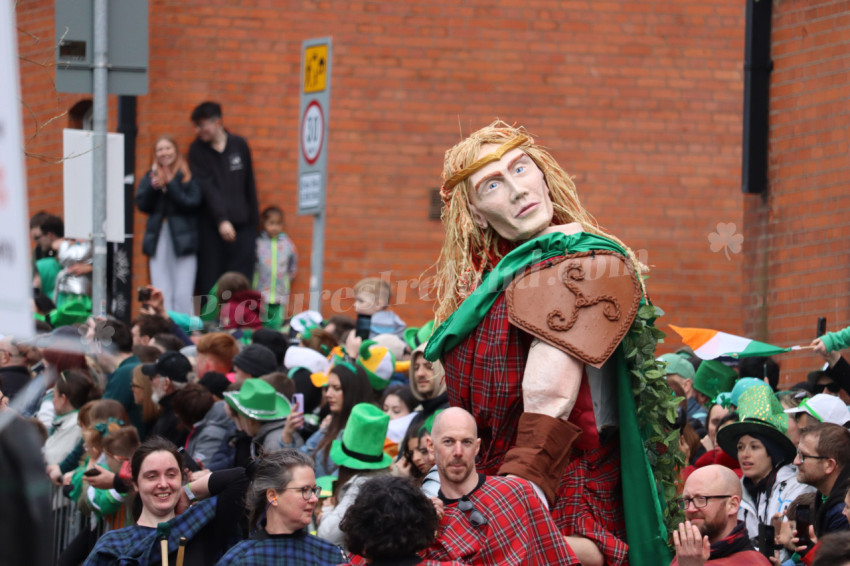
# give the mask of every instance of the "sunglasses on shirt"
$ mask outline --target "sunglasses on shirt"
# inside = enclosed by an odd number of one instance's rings
[[[461,512],[466,513],[471,524],[475,527],[480,527],[488,524],[488,520],[481,512],[474,508],[473,503],[464,497],[459,500],[457,506]]]

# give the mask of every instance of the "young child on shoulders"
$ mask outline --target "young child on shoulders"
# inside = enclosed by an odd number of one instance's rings
[[[297,272],[297,253],[294,244],[284,231],[285,223],[283,210],[276,206],[268,206],[261,214],[261,230],[256,242],[256,261],[253,288],[261,293],[266,312],[271,316],[277,316],[281,322],[285,314],[292,282]]]
[[[403,334],[407,324],[395,313],[389,309],[391,298],[391,288],[388,282],[380,278],[370,277],[359,281],[354,285],[355,301],[355,310],[358,315],[371,315],[370,339],[380,334],[393,334],[403,339]]]

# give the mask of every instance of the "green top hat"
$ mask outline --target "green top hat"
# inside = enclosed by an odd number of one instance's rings
[[[737,377],[735,370],[715,360],[705,360],[700,365],[696,372],[693,384],[694,389],[713,400],[721,393],[731,391]]]
[[[415,349],[420,345],[428,341],[433,331],[434,321],[432,320],[420,327],[409,327],[404,330],[403,335],[404,340],[411,349],[411,350]]]
[[[755,434],[764,436],[773,441],[782,452],[784,462],[790,462],[796,453],[796,448],[791,440],[785,434],[788,427],[788,417],[769,385],[760,381],[743,392],[738,400],[737,411],[742,421],[723,426],[717,433],[717,442],[726,453],[737,458],[737,443],[742,436]]]
[[[384,445],[389,423],[389,416],[372,403],[360,403],[353,407],[341,439],[334,440],[330,452],[331,458],[337,465],[359,470],[383,469],[389,467],[391,463],[391,457],[383,452]]]
[[[239,392],[224,392],[225,400],[235,411],[244,416],[260,421],[268,421],[281,419],[288,416],[291,410],[290,404],[284,396],[276,392],[272,385],[258,378],[249,378],[243,384]]]

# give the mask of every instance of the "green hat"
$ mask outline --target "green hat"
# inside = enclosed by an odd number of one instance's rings
[[[740,398],[746,390],[753,386],[757,386],[759,383],[764,384],[763,380],[757,378],[745,377],[736,382],[730,394],[729,403],[737,407]]]
[[[717,433],[717,440],[722,449],[733,457],[737,457],[737,442],[743,435],[760,436],[765,437],[770,441],[781,451],[782,459],[787,462],[793,460],[796,450],[794,444],[786,435],[788,427],[788,417],[769,385],[760,381],[743,392],[738,400],[737,411],[741,419],[740,422],[732,423],[720,429]]]
[[[320,499],[330,497],[333,493],[334,484],[338,477],[327,475],[316,478],[316,484],[321,488],[321,492],[319,496]]]
[[[693,388],[699,392],[714,400],[719,393],[728,392],[732,390],[737,376],[735,370],[715,360],[705,360],[700,365],[696,372],[693,384]]]
[[[92,314],[92,303],[90,297],[82,295],[68,295],[64,301],[55,309],[51,311],[48,317],[50,323],[54,328],[57,327],[84,323]]]
[[[359,470],[368,470],[388,468],[393,458],[383,452],[384,445],[389,425],[389,416],[376,406],[370,403],[360,403],[353,407],[341,439],[334,440],[330,452],[331,458],[337,465]]]
[[[741,419],[748,418],[756,418],[774,427],[784,434],[788,429],[788,416],[769,385],[759,379],[759,382],[751,386],[740,395],[737,406],[737,412]]]
[[[437,415],[446,409],[439,409],[432,414],[426,419],[424,424],[423,424],[422,428],[425,428],[428,432],[430,434],[433,428],[433,424],[435,420]]]
[[[395,363],[395,359],[392,353],[386,347],[378,345],[374,340],[366,340],[361,345],[356,364],[364,369],[368,376],[372,388],[377,391],[381,391],[387,387],[394,371]]]
[[[411,350],[415,349],[420,345],[428,341],[433,331],[434,323],[433,319],[420,327],[409,327],[404,330],[403,334],[404,340],[411,349]]]
[[[684,357],[678,354],[672,353],[661,355],[658,359],[666,363],[665,371],[667,375],[674,374],[679,375],[685,379],[693,380],[695,376],[694,366]]]
[[[291,410],[290,404],[286,398],[277,392],[271,384],[258,378],[249,378],[243,384],[239,392],[224,392],[225,400],[229,406],[242,415],[260,421],[268,421],[281,419],[288,416]]]

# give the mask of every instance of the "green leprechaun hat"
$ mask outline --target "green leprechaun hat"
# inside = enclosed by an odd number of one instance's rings
[[[376,406],[370,403],[360,403],[353,407],[341,439],[334,440],[330,452],[331,459],[338,465],[358,470],[368,470],[388,468],[393,458],[383,452],[384,446],[389,424],[389,416]]]
[[[403,334],[404,340],[412,351],[421,345],[421,344],[427,342],[433,332],[434,325],[434,321],[432,320],[420,327],[409,327],[404,330]]]
[[[734,386],[737,375],[735,370],[718,361],[712,360],[705,360],[700,365],[695,374],[692,388],[714,401],[719,393],[730,392]]]
[[[260,421],[267,421],[281,419],[288,416],[291,410],[290,404],[286,398],[277,392],[271,384],[258,378],[248,378],[238,392],[233,391],[224,393],[225,400],[230,407],[243,416]]]
[[[717,432],[717,442],[726,453],[737,459],[737,443],[742,436],[749,435],[763,440],[775,466],[793,461],[796,451],[795,445],[785,434],[788,428],[788,417],[769,385],[762,382],[753,385],[743,392],[738,400],[737,411],[742,421],[726,425]]]

